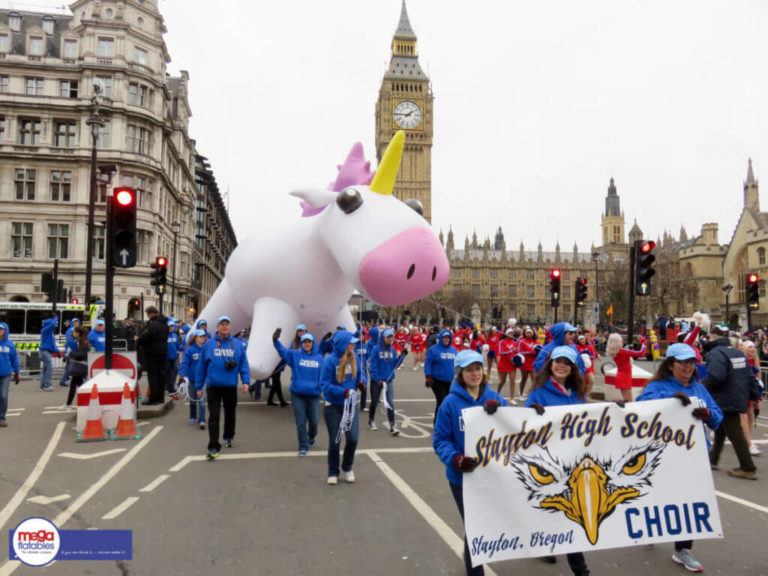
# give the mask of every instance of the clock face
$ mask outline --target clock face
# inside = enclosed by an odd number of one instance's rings
[[[412,129],[419,125],[421,120],[421,111],[418,105],[411,101],[401,101],[396,106],[394,112],[394,121],[400,126],[407,129]]]

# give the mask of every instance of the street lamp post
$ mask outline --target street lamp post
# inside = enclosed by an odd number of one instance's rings
[[[599,311],[600,307],[599,292],[598,266],[598,264],[600,257],[600,253],[596,251],[592,253],[593,261],[595,265],[595,299],[598,304],[598,315],[596,324],[600,324],[600,318]]]
[[[174,221],[171,225],[174,235],[172,269],[172,281],[171,302],[170,313],[173,317],[174,312],[176,285],[176,269],[177,247],[178,235],[181,227],[179,222]]]
[[[730,283],[725,286],[721,289],[725,292],[726,307],[725,320],[726,325],[730,330],[730,325],[729,302],[729,296],[734,286]]]
[[[94,84],[93,88],[92,105],[92,115],[86,122],[91,129],[92,143],[90,170],[90,182],[87,229],[86,279],[85,286],[85,302],[84,302],[87,311],[91,303],[92,275],[93,257],[93,247],[95,208],[97,189],[97,145],[100,129],[105,125],[99,116],[99,104],[101,88],[98,84]]]

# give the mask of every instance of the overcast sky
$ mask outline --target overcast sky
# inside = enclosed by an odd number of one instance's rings
[[[649,238],[685,225],[690,235],[698,233],[703,222],[719,222],[721,243],[728,243],[741,209],[748,157],[752,157],[757,179],[768,173],[768,4],[763,0],[724,2],[717,0],[555,0],[538,2],[501,0],[407,0],[409,16],[419,40],[420,62],[431,78],[436,100],[432,176],[433,228],[446,230],[452,224],[458,243],[475,228],[482,239],[502,224],[508,245],[516,249],[522,239],[530,250],[540,241],[550,251],[558,240],[563,250],[601,243],[600,218],[610,177],[615,178],[629,230],[635,218]],[[262,221],[298,215],[297,202],[286,194],[294,187],[327,185],[353,142],[360,141],[375,166],[374,127],[375,104],[401,8],[401,0],[217,0],[162,0],[159,7],[166,21],[171,73],[184,69],[190,72],[191,133],[201,153],[209,157],[222,191],[230,188],[231,217],[239,239],[257,229]]]

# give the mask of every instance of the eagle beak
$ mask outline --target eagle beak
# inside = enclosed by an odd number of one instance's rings
[[[590,458],[586,458],[576,467],[569,480],[569,484],[572,490],[571,502],[573,511],[578,518],[584,529],[590,543],[594,545],[597,541],[600,520],[602,519],[607,493],[605,486],[607,477],[602,468]]]

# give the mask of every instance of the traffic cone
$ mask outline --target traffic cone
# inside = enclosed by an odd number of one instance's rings
[[[129,384],[125,381],[123,391],[123,396],[121,404],[120,414],[115,431],[111,436],[111,439],[137,439],[141,437],[137,430],[134,415],[134,409]]]
[[[88,418],[84,430],[75,440],[79,442],[98,441],[105,439],[104,430],[101,418],[101,409],[99,401],[97,384],[93,384],[88,409]]]

